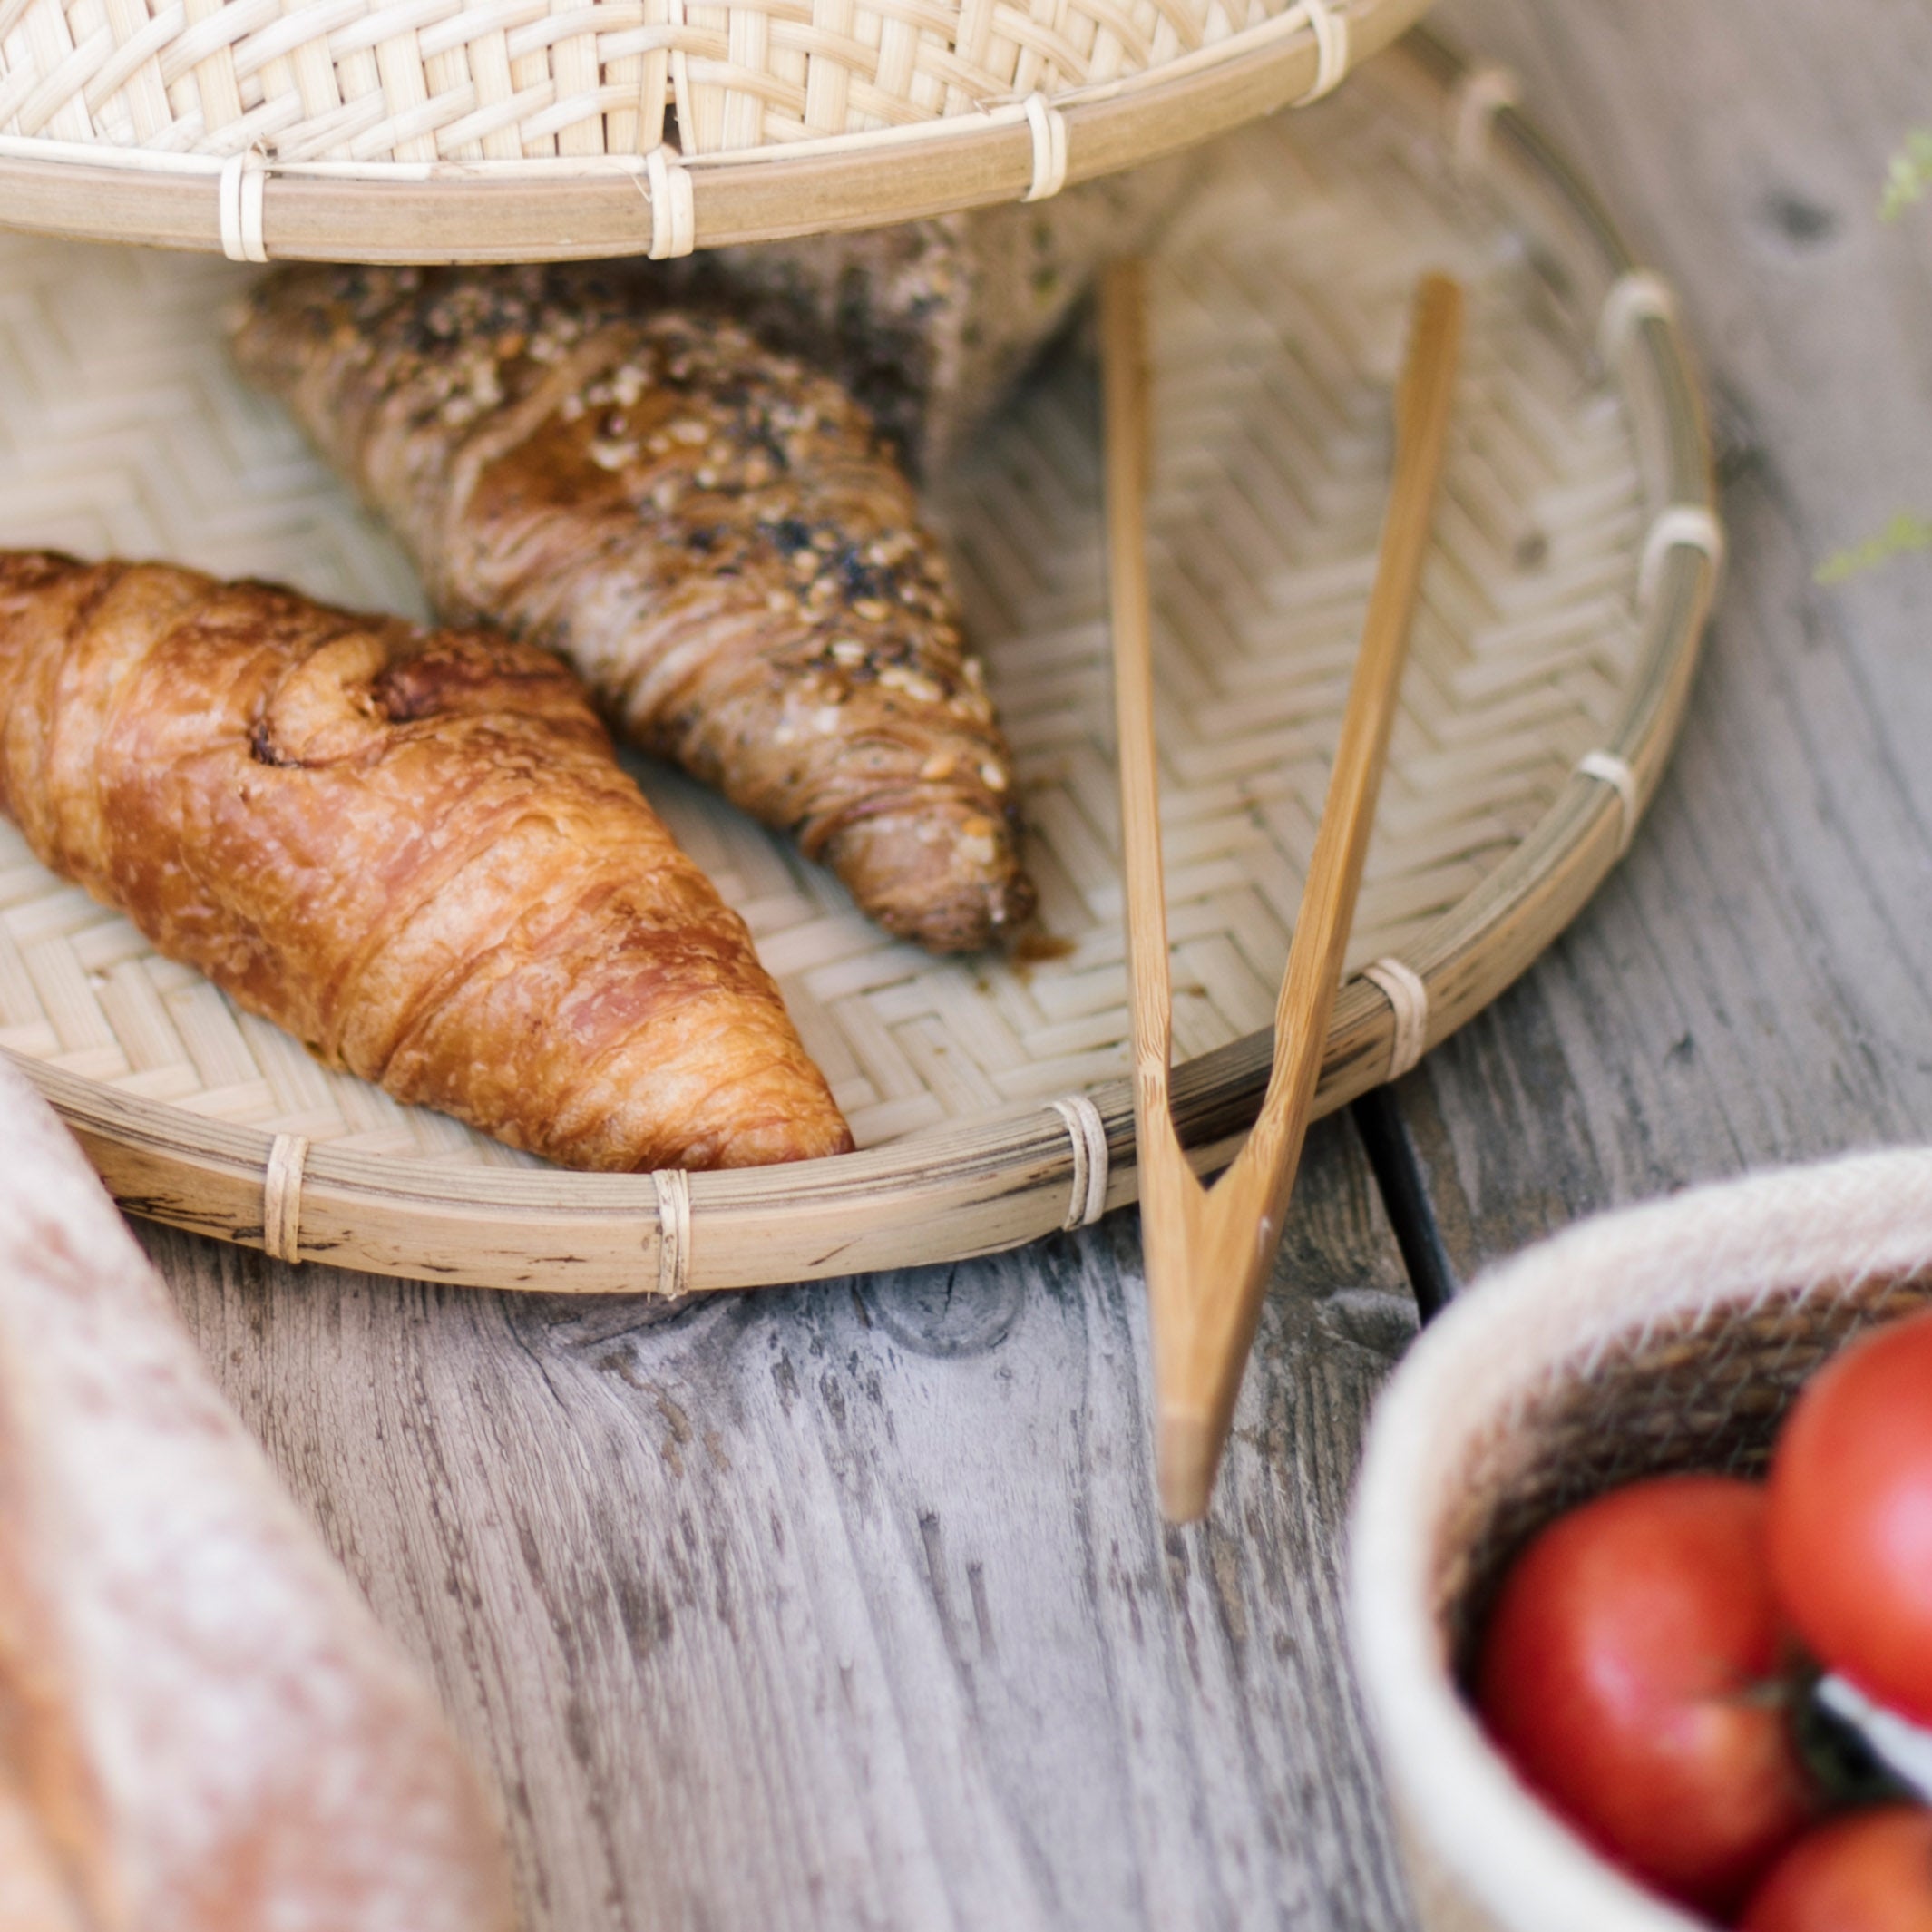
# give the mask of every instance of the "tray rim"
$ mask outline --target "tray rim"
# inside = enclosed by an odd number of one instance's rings
[[[261,182],[264,254],[258,259],[408,262],[566,259],[673,252],[654,247],[649,163],[661,158],[690,188],[692,229],[686,241],[705,248],[877,226],[1027,198],[1034,179],[1035,139],[1029,102],[1017,99],[903,127],[684,158],[667,145],[644,155],[486,162],[317,162],[266,166]],[[1160,66],[1049,97],[1064,126],[1067,185],[1165,157],[1321,92],[1322,41],[1307,10],[1328,0],[1300,0],[1279,15]],[[224,251],[225,157],[0,135],[0,226],[68,239]],[[1333,0],[1347,24],[1346,58],[1328,87],[1414,24],[1430,0]]]
[[[315,1145],[299,1175],[299,1255],[370,1272],[490,1288],[581,1293],[684,1293],[761,1286],[981,1256],[1075,1225],[1076,1157],[1066,1121],[1044,1104],[1008,1109],[834,1159],[677,1177],[499,1168],[453,1169]],[[1428,1047],[1439,1043],[1508,987],[1576,916],[1626,847],[1626,805],[1615,787],[1576,772],[1509,856],[1402,954],[1429,989]],[[73,1130],[120,1204],[132,1213],[236,1244],[263,1247],[267,1176],[276,1136],[132,1097],[27,1057],[9,1054]],[[1719,573],[1716,557],[1682,543],[1663,550],[1619,732],[1604,747],[1629,766],[1638,814],[1655,791],[1686,708]],[[1689,354],[1673,315],[1645,311],[1625,333],[1618,366],[1653,503],[1717,513],[1707,422]],[[1183,1145],[1202,1172],[1228,1159],[1260,1105],[1273,1051],[1265,1029],[1176,1067],[1173,1104]],[[1593,195],[1514,106],[1501,105],[1491,122],[1492,151],[1547,193],[1577,245],[1575,259],[1546,265],[1559,281],[1590,270],[1605,288],[1638,267]],[[1357,975],[1340,990],[1314,1111],[1329,1113],[1383,1081],[1394,1046],[1395,1017],[1386,995]],[[1377,71],[1393,85],[1426,90],[1449,106],[1474,70],[1434,36],[1417,31]],[[1088,1089],[1108,1143],[1107,1210],[1137,1197],[1131,1083],[1124,1077]]]

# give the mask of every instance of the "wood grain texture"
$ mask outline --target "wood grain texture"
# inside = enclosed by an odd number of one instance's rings
[[[1406,1927],[1340,1656],[1332,1545],[1362,1404],[1409,1332],[1400,1272],[1346,1126],[1313,1136],[1285,1258],[1214,1515],[1200,1530],[1159,1532],[1152,1508],[1138,1257],[1130,1221],[960,1269],[707,1303],[657,1327],[640,1303],[580,1307],[276,1267],[243,1252],[143,1229],[233,1395],[391,1626],[433,1669],[462,1730],[503,1780],[532,1927],[1141,1926]],[[1449,0],[1444,26],[1523,71],[1527,97],[1678,287],[1722,402],[1732,573],[1681,752],[1629,858],[1569,939],[1398,1089],[1399,1144],[1422,1178],[1405,1240],[1458,1273],[1583,1212],[1761,1161],[1924,1137],[1932,1127],[1932,870],[1923,562],[1827,593],[1810,581],[1820,557],[1926,498],[1932,360],[1925,225],[1880,229],[1870,213],[1896,133],[1924,116],[1932,18],[1905,2],[1816,15],[1806,0],[1599,8],[1585,0]]]
[[[1874,213],[1889,150],[1929,112],[1921,80],[1932,54],[1932,16],[1909,5],[1822,13],[1800,0],[1602,9],[1581,0],[1450,0],[1440,24],[1520,70],[1526,106],[1566,148],[1677,290],[1717,397],[1732,566],[1681,747],[1632,853],[1586,913],[1512,992],[1427,1060],[1397,1094],[1409,1161],[1435,1225],[1426,1228],[1457,1278],[1581,1214],[1748,1167],[1932,1134],[1932,694],[1922,618],[1932,565],[1909,558],[1834,591],[1811,581],[1819,561],[1932,497],[1932,281],[1927,214],[1886,228]]]
[[[503,1791],[530,1932],[704,1927],[1322,1927],[1377,1932],[1409,1922],[1342,1652],[1334,1540],[1366,1403],[1413,1331],[1413,1306],[1358,1142],[1342,1119],[1315,1130],[1214,1515],[1204,1527],[1164,1532],[1154,1508],[1144,1306],[1132,1217],[982,1263],[684,1304],[489,1294],[305,1267],[141,1225],[226,1388],[390,1629],[430,1668],[460,1731]]]

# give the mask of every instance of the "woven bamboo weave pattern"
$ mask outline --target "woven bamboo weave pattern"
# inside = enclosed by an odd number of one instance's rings
[[[665,139],[668,107],[685,153],[706,154],[924,122],[1039,93],[1050,96],[1149,71],[1297,9],[1293,0],[778,0],[711,6],[696,0],[0,0],[0,134],[169,153],[232,154],[263,142],[283,161],[428,162],[644,154]]]
[[[1351,959],[1398,954],[1507,857],[1626,710],[1640,638],[1634,602],[1644,502],[1629,420],[1579,337],[1536,294],[1522,249],[1495,212],[1444,183],[1432,150],[1368,92],[1236,135],[1153,270],[1157,465],[1151,507],[1176,1053],[1191,1057],[1268,1024],[1369,585],[1387,475],[1390,400],[1410,287],[1423,267],[1449,268],[1472,287],[1470,343],[1444,495]],[[1092,371],[1072,354],[1021,397],[937,502],[1015,749],[1050,958],[937,962],[860,920],[832,880],[696,785],[653,767],[642,776],[681,841],[743,912],[863,1145],[1052,1099],[1125,1072],[1127,1029]],[[171,557],[223,572],[280,576],[321,597],[419,611],[419,594],[395,550],[317,467],[278,412],[245,394],[224,366],[213,316],[246,272],[222,263],[0,239],[0,533],[8,543]],[[183,1107],[280,1131],[457,1162],[515,1157],[314,1064],[44,871],[0,827],[0,1046]]]

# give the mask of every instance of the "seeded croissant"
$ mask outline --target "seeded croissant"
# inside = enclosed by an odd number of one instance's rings
[[[638,300],[698,300],[727,307],[761,340],[834,375],[861,402],[916,477],[942,476],[1047,344],[1068,324],[1099,268],[1108,260],[1147,252],[1204,166],[1198,150],[1075,185],[1043,201],[1000,203],[893,226],[707,249],[665,262],[633,261],[626,267]]]
[[[965,652],[950,575],[905,480],[848,394],[716,316],[633,307],[620,277],[577,269],[437,270],[295,268],[259,284],[234,339],[244,372],[288,401],[308,434],[404,538],[446,620],[487,619],[568,657],[624,731],[644,748],[672,759],[834,868],[863,908],[889,930],[942,951],[979,948],[1020,924],[1033,902],[1018,858],[1009,753],[995,724],[980,663]]]
[[[623,769],[577,682],[549,655],[501,635],[437,631],[336,611],[285,590],[155,565],[85,564],[45,552],[0,552],[0,805],[44,863],[127,914],[153,944],[302,1039],[322,1060],[567,1166],[622,1170],[746,1166],[846,1151],[851,1136],[739,920],[672,839]]]

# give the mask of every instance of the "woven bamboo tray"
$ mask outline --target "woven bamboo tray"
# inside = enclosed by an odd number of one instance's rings
[[[1560,932],[1619,855],[1661,771],[1685,702],[1716,571],[1704,427],[1665,298],[1483,73],[1467,78],[1432,44],[1413,42],[1322,108],[1238,132],[1150,270],[1157,452],[1150,512],[1181,1135],[1204,1165],[1225,1158],[1256,1108],[1270,1059],[1267,1029],[1372,566],[1389,457],[1388,410],[1410,286],[1424,267],[1447,267],[1471,287],[1470,339],[1445,488],[1351,956],[1329,1045],[1319,1106],[1330,1109],[1388,1077],[1492,999]],[[700,1176],[584,1176],[550,1171],[314,1062],[36,864],[0,825],[0,1046],[21,1057],[129,1208],[207,1234],[360,1267],[499,1286],[594,1291],[746,1286],[965,1256],[1028,1242],[1135,1195],[1093,371],[1074,353],[1031,387],[945,487],[937,504],[1013,742],[1051,957],[938,962],[877,932],[828,878],[705,792],[655,767],[642,776],[674,830],[744,912],[862,1143],[859,1154],[805,1166]],[[0,238],[0,527],[10,542],[177,558],[221,572],[278,574],[333,600],[418,609],[419,591],[397,551],[314,463],[286,419],[230,376],[210,318],[245,272],[218,261]]]
[[[38,232],[211,249],[238,259],[502,260],[689,251],[695,248],[893,222],[1000,200],[1043,199],[1075,182],[1168,154],[1291,102],[1318,98],[1420,15],[1422,0],[0,0],[0,222]]]

